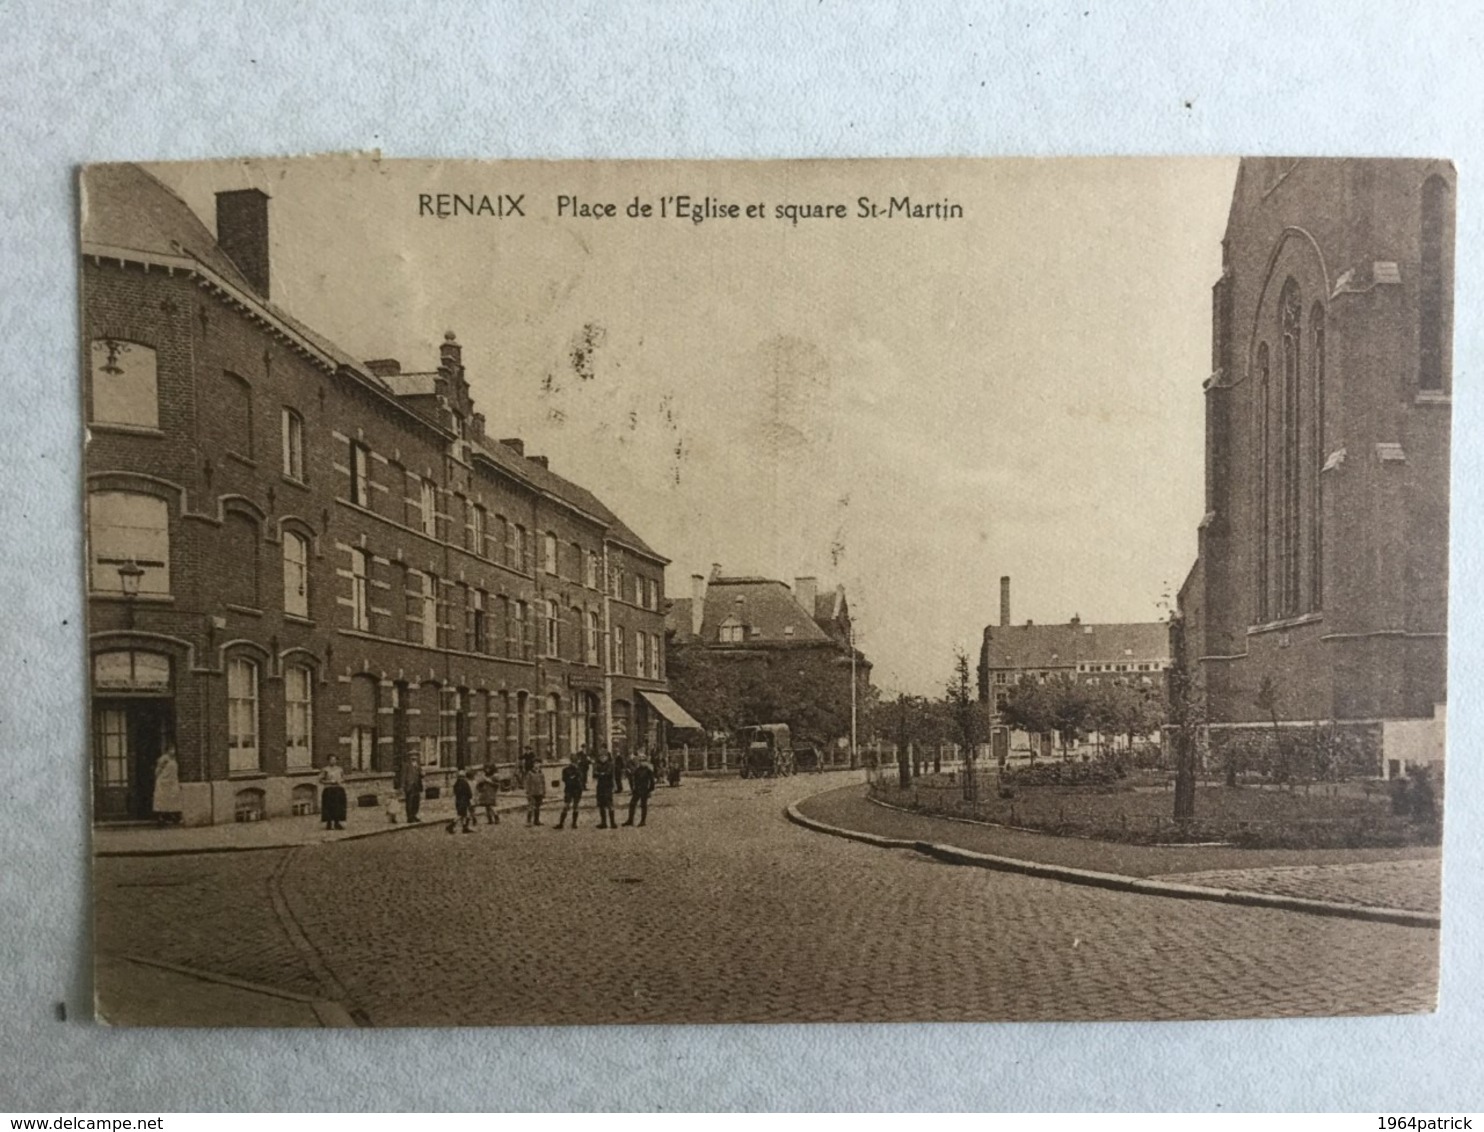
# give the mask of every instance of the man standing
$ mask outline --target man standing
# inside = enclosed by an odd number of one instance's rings
[[[563,809],[556,829],[564,828],[569,810],[572,818],[572,829],[576,828],[578,821],[578,811],[584,784],[584,775],[579,764],[578,757],[575,753],[569,756],[569,764],[562,769],[561,779],[563,786]]]
[[[646,754],[641,754],[638,760],[633,766],[630,779],[630,797],[628,818],[624,825],[633,826],[635,813],[637,807],[640,817],[638,824],[642,827],[647,819],[647,803],[655,784],[655,772]]]
[[[596,799],[600,814],[600,828],[616,828],[617,824],[613,806],[615,767],[612,757],[607,750],[602,749],[594,766],[594,778],[596,790]]]
[[[423,791],[423,781],[419,758],[415,752],[409,752],[404,760],[402,775],[402,789],[407,823],[420,822],[418,815]]]

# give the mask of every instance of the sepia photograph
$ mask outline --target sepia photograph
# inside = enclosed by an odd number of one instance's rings
[[[85,545],[96,1011],[111,1026],[284,1027],[1175,1020],[1426,1013],[1437,1009],[1445,768],[1455,169],[1447,160],[1330,157],[596,161],[411,160],[369,155],[90,165],[79,171],[80,297]]]

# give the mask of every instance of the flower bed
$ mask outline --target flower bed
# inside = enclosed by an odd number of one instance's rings
[[[1389,793],[1348,784],[1318,786],[1310,790],[1210,785],[1197,788],[1194,820],[1178,823],[1173,820],[1173,795],[1163,791],[1137,791],[1088,780],[1071,785],[1025,784],[1023,779],[1003,797],[993,775],[984,775],[974,804],[963,800],[962,785],[943,776],[921,779],[905,791],[887,781],[873,785],[873,794],[881,800],[925,812],[964,817],[1055,834],[1141,844],[1221,842],[1249,848],[1344,848],[1409,846],[1439,843],[1441,828],[1434,815],[1397,812]]]

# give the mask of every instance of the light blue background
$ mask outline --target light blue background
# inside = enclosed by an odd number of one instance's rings
[[[1483,1108],[1480,987],[1479,654],[1480,399],[1472,383],[1481,353],[1481,19],[1456,7],[1392,3],[985,6],[926,3],[503,4],[133,3],[0,3],[0,109],[7,166],[0,173],[0,330],[6,398],[0,422],[0,579],[0,808],[0,1109],[152,1111],[207,1108],[536,1107],[963,1107],[995,1109],[1322,1109],[1410,1111]],[[80,544],[73,166],[90,160],[186,158],[376,148],[392,156],[773,156],[1254,153],[1449,156],[1459,162],[1449,791],[1442,1011],[1434,1017],[1209,1024],[679,1028],[317,1033],[121,1032],[54,1018],[56,1002],[86,1015],[88,891]]]

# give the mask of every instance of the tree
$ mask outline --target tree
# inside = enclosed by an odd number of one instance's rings
[[[957,738],[965,757],[964,798],[971,802],[976,800],[977,784],[975,763],[977,747],[987,740],[990,730],[990,721],[985,705],[981,704],[971,686],[968,654],[960,650],[956,653],[954,673],[946,687],[944,700]]]
[[[1194,818],[1196,797],[1195,786],[1199,730],[1204,720],[1204,701],[1198,679],[1198,672],[1190,656],[1186,622],[1178,612],[1172,612],[1170,618],[1171,664],[1167,672],[1168,715],[1175,749],[1176,778],[1175,783],[1174,817],[1177,822],[1187,822]],[[1228,785],[1235,785],[1234,763],[1228,767]]]
[[[1045,685],[1028,676],[1024,676],[1008,690],[1005,704],[1000,713],[1001,720],[1008,727],[1028,733],[1034,737],[1055,730],[1054,719],[1051,701]],[[1032,756],[1034,761],[1035,747],[1033,743]]]

